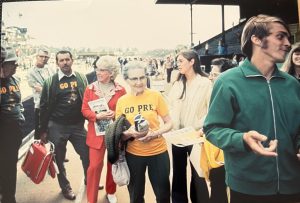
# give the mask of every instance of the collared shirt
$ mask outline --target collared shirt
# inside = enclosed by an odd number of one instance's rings
[[[31,68],[26,76],[29,86],[32,88],[35,107],[36,108],[40,108],[40,102],[41,92],[38,92],[35,88],[35,86],[43,86],[44,81],[55,73],[55,69],[50,66],[46,65],[42,68],[39,68],[35,66]]]
[[[65,76],[68,77],[75,76],[76,78],[76,75],[73,71],[73,69],[70,75],[67,75],[62,72],[60,68],[58,71],[58,75],[59,81]]]

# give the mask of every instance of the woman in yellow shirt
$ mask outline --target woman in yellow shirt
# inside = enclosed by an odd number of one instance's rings
[[[128,63],[127,63],[123,69],[123,77],[130,87],[130,93],[123,96],[118,100],[116,108],[116,118],[123,114],[126,115],[127,120],[131,123],[132,127],[123,133],[123,139],[128,141],[126,151],[126,158],[130,172],[130,182],[128,186],[129,194],[131,203],[140,203],[144,202],[145,180],[145,173],[147,168],[149,177],[151,183],[158,203],[166,203],[170,202],[170,184],[169,180],[170,166],[169,157],[165,140],[161,135],[172,128],[172,123],[166,103],[160,92],[146,88],[147,79],[146,74],[146,64],[142,62],[133,61]],[[139,132],[134,128],[134,118],[139,114],[149,123],[149,129]],[[160,124],[159,117],[163,120],[163,125]]]

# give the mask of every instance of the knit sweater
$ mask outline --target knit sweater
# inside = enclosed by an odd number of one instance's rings
[[[168,97],[168,101],[170,105],[170,113],[173,123],[173,129],[179,129],[185,127],[191,126],[197,130],[202,128],[204,120],[208,110],[210,95],[211,95],[212,85],[208,78],[198,75],[186,86],[186,93],[183,99],[179,99],[183,89],[183,85],[182,81],[176,81],[172,87],[169,93]]]
[[[40,126],[41,132],[46,132],[48,127],[48,124],[51,113],[53,110],[54,106],[56,103],[56,87],[58,84],[59,79],[58,78],[58,74],[56,73],[51,77],[47,79],[44,83],[41,97],[40,106]],[[85,76],[84,75],[80,73],[75,71],[76,79],[77,77],[79,95],[81,100],[83,100],[84,91],[85,91],[87,84],[87,80]]]

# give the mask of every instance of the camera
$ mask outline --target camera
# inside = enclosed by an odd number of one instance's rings
[[[139,113],[140,114],[137,114],[134,118],[135,130],[139,132],[146,131],[149,129],[149,124],[147,120]]]

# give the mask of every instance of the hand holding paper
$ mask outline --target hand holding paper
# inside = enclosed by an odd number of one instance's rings
[[[199,131],[197,131],[193,128],[191,127],[186,127],[181,129],[168,132],[169,133],[164,133],[163,136],[166,140],[168,142],[172,144],[177,146],[182,147],[199,143],[203,143],[204,139],[202,136],[199,136]]]

